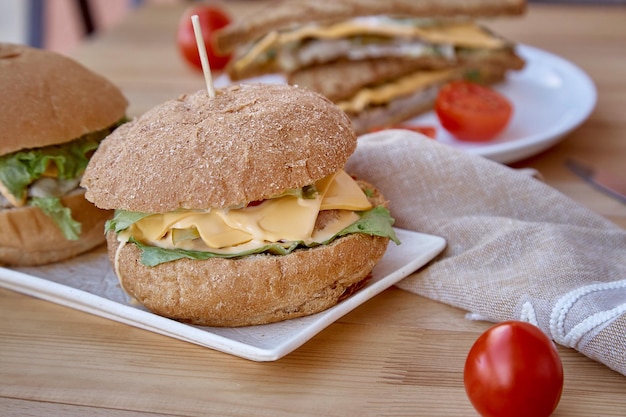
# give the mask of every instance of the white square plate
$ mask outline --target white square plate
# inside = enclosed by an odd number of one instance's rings
[[[390,242],[387,252],[372,272],[372,277],[362,289],[330,309],[311,316],[265,325],[235,328],[202,327],[186,324],[156,315],[133,303],[121,288],[108,260],[105,249],[101,248],[68,261],[40,267],[0,268],[0,286],[89,313],[182,340],[255,361],[272,361],[281,358],[299,347],[329,325],[358,306],[417,270],[431,260],[442,251],[446,244],[443,238],[395,228],[401,246]]]

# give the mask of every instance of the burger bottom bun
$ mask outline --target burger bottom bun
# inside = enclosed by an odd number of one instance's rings
[[[56,224],[38,208],[29,206],[0,210],[0,265],[15,266],[36,266],[60,261],[76,256],[100,245],[105,242],[104,223],[111,217],[112,212],[99,209],[84,198],[84,190],[80,190],[62,198],[63,205],[71,210],[73,218],[82,224],[82,232],[79,240],[67,240]]]
[[[260,254],[234,259],[214,258],[206,260],[182,259],[152,267],[145,266],[140,261],[141,251],[135,244],[127,244],[121,249],[118,258],[118,272],[121,284],[130,295],[154,313],[181,321],[198,325],[230,327],[264,324],[308,315],[322,311],[334,305],[357,290],[366,281],[375,265],[385,253],[389,239],[359,233],[338,238],[330,244],[308,249],[300,249],[283,256]],[[114,263],[119,244],[114,233],[110,232],[107,236],[110,260]]]

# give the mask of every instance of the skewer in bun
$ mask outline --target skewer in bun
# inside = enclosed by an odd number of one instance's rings
[[[384,253],[390,238],[396,240],[384,197],[373,185],[355,181],[342,170],[358,141],[347,116],[325,97],[301,88],[284,85],[241,84],[217,90],[213,99],[204,90],[165,102],[119,128],[104,141],[91,160],[82,181],[88,199],[102,209],[117,209],[107,231],[109,255],[124,290],[156,314],[199,325],[220,326],[240,326],[262,324],[313,314],[334,305],[362,285]]]

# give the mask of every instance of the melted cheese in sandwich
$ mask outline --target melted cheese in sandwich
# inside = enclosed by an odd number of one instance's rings
[[[454,22],[421,26],[400,21],[381,16],[362,17],[338,23],[329,26],[307,25],[283,32],[271,31],[255,44],[242,56],[234,64],[236,70],[240,71],[247,67],[269,51],[279,48],[287,44],[295,44],[306,39],[322,39],[326,40],[343,39],[360,36],[380,36],[389,38],[402,37],[417,39],[424,43],[453,45],[461,47],[491,49],[501,48],[506,44],[504,40],[494,36],[473,22]]]
[[[196,211],[192,210],[150,215],[135,223],[119,235],[120,241],[127,241],[131,236],[144,243],[159,247],[209,251],[219,253],[236,253],[257,248],[271,243],[301,241],[309,243],[326,241],[338,232],[356,221],[359,217],[355,212],[372,208],[367,198],[356,182],[342,170],[315,183],[318,192],[315,198],[308,199],[292,195],[287,195],[266,200],[259,205],[236,209],[213,209],[206,211]],[[318,215],[321,210],[338,210],[337,215],[320,230],[314,230]],[[180,235],[188,238],[179,239]]]
[[[410,94],[414,92],[445,81],[449,79],[458,70],[452,69],[447,69],[443,70],[437,70],[418,72],[399,78],[391,82],[377,86],[362,89],[348,100],[337,103],[340,108],[346,112],[351,113],[358,113],[362,111],[369,105],[376,105],[388,103],[394,98]]]
[[[442,24],[426,25],[422,26],[400,22],[396,20],[378,16],[371,17],[358,18],[342,22],[329,26],[310,25],[301,27],[288,32],[279,33],[276,43],[283,44],[300,41],[307,38],[330,39],[337,39],[363,35],[375,35],[389,37],[399,37],[418,38],[426,42],[435,43],[447,43],[465,47],[492,48],[503,47],[504,41],[491,35],[479,26],[472,22],[453,22]]]

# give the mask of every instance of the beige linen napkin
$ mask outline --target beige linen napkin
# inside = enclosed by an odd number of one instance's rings
[[[558,343],[573,348],[621,373],[626,375],[626,231],[597,214],[585,208],[528,174],[442,144],[408,131],[393,130],[361,136],[356,152],[349,161],[346,170],[352,174],[376,184],[391,202],[390,208],[398,227],[441,236],[447,240],[447,247],[441,255],[424,268],[399,283],[398,287],[469,311],[473,316],[496,322],[511,319],[530,321],[540,327]]]

